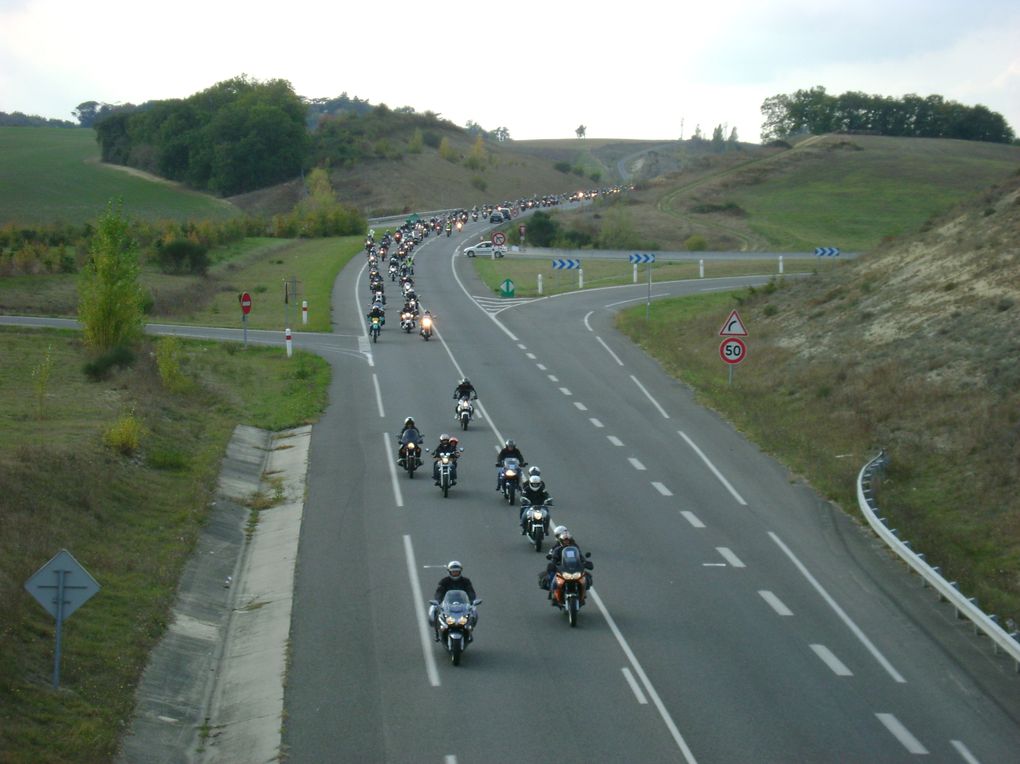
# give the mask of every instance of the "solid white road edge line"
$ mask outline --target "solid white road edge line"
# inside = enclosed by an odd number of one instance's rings
[[[622,667],[621,671],[635,696],[639,704],[647,704],[647,699],[630,670],[626,667]]]
[[[420,637],[429,683],[434,687],[439,687],[441,684],[432,647],[432,640],[428,632],[427,612],[421,603],[425,603],[417,568],[411,537],[404,533],[403,538],[409,578],[412,590],[413,601],[413,610],[417,616]]]
[[[906,681],[855,623],[835,601],[779,537],[775,533],[770,531],[769,535],[836,614],[893,679],[898,683],[906,683]]]
[[[955,740],[951,740],[950,742],[967,764],[980,764],[979,760],[977,759],[961,741]]]
[[[390,435],[387,433],[383,433],[384,441],[384,451],[386,459],[389,465],[395,502],[398,508],[402,508],[404,504],[402,497],[402,492],[399,485],[396,470],[396,463],[390,451],[390,443],[389,439]]]
[[[747,503],[725,478],[691,439],[682,431],[676,431],[698,455],[717,478],[742,506],[747,506]]]
[[[906,728],[893,714],[883,713],[876,713],[876,716],[883,724],[911,754],[923,755],[930,753]]]
[[[358,310],[359,322],[362,328],[363,336],[358,337],[359,348],[364,354],[368,361],[370,367],[374,367],[374,359],[371,350],[371,345],[366,322],[364,315],[360,313],[360,307]],[[358,292],[358,288],[368,264],[366,259],[355,280],[354,289],[354,305],[359,306]]]
[[[649,400],[659,411],[663,418],[668,419],[670,418],[667,412],[663,408],[651,395],[638,379],[633,375],[629,375],[634,382],[641,390]]]
[[[583,317],[583,322],[585,326],[588,331],[592,332],[593,330],[589,323],[589,319],[591,315],[595,312],[592,310],[585,314],[584,319]]]
[[[696,760],[687,744],[637,659],[596,591],[593,587],[588,592],[605,619],[610,629],[652,701],[685,759],[688,764],[696,764]]]
[[[503,325],[494,315],[487,312],[468,291],[456,271],[455,262],[456,264],[456,250],[450,260],[451,271],[455,280],[462,290],[467,298],[473,303],[502,331],[513,341],[523,348],[518,338]]]

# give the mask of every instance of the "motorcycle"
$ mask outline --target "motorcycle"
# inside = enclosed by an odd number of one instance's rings
[[[401,447],[401,454],[398,459],[398,463],[406,470],[410,479],[413,479],[415,470],[422,466],[421,452],[421,448],[419,444],[410,440]]]
[[[446,453],[444,453],[436,457],[438,464],[438,481],[444,497],[448,497],[449,489],[457,483],[453,476],[457,456]],[[464,449],[458,448],[458,453],[462,453]]]
[[[401,328],[405,330],[406,333],[410,333],[415,327],[415,320],[414,313],[409,310],[401,312]]]
[[[421,320],[421,325],[420,334],[425,341],[428,341],[432,335],[433,331],[433,321],[431,316],[425,315]]]
[[[470,600],[465,592],[458,590],[447,591],[442,603],[430,599],[430,613],[436,641],[441,641],[450,656],[451,663],[456,666],[460,664],[462,655],[468,644],[473,641],[472,633],[477,623],[477,606],[482,603],[481,599]]]
[[[467,430],[469,421],[473,418],[473,406],[467,396],[460,398],[457,407],[456,417],[460,424],[463,430]]]
[[[550,516],[549,509],[553,504],[552,498],[542,505],[532,505],[527,498],[521,497],[522,514],[524,518],[524,531],[534,545],[536,552],[541,552],[544,538],[549,535]]]
[[[381,331],[381,318],[373,316],[375,317],[371,317],[371,322],[369,331],[372,337],[372,342],[377,342],[379,335]]]
[[[398,269],[395,264],[390,264],[388,271],[390,276],[391,282],[395,282],[397,277]]]
[[[586,553],[582,556],[580,549],[572,545],[561,549],[561,560],[555,571],[551,596],[553,604],[566,614],[571,627],[576,627],[580,608],[585,604],[589,577],[587,571],[594,567],[588,559],[591,553]],[[551,559],[553,555],[549,554],[546,558]]]
[[[508,504],[515,505],[515,498],[520,489],[520,472],[523,465],[515,458],[505,458],[500,466],[499,482],[504,496]]]

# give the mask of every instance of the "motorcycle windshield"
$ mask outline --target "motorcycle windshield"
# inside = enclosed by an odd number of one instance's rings
[[[511,469],[515,471],[519,469],[519,461],[515,458],[506,458],[503,462],[504,469]]]
[[[417,429],[413,428],[409,428],[402,433],[401,440],[401,444],[406,445],[410,443],[420,443],[421,437]]]
[[[561,563],[560,568],[563,572],[572,573],[582,572],[584,569],[584,560],[579,548],[575,546],[568,546],[563,549],[561,553]]]
[[[458,611],[465,611],[470,605],[470,600],[466,592],[459,590],[451,590],[445,594],[442,605],[444,609],[451,612]]]

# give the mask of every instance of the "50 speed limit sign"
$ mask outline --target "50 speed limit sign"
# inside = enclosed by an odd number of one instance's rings
[[[728,364],[737,364],[743,361],[747,351],[744,341],[738,337],[728,337],[720,344],[719,351],[722,360]]]

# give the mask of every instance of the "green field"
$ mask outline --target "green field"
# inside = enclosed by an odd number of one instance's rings
[[[147,220],[180,220],[225,219],[241,215],[240,211],[228,202],[164,182],[143,177],[99,162],[99,149],[93,130],[81,128],[0,127],[0,225],[12,223],[21,226],[45,225],[55,223],[80,224],[95,220],[105,209],[111,198],[124,198],[126,215]]]

